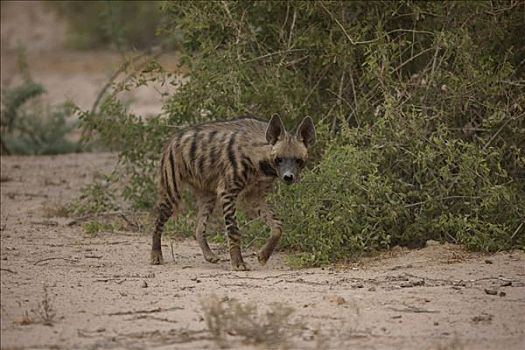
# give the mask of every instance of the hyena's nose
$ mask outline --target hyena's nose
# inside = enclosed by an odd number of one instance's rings
[[[295,176],[291,173],[285,173],[283,177],[283,180],[288,184],[289,184],[293,183],[294,177]]]

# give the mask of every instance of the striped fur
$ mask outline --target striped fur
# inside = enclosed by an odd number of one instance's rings
[[[231,263],[233,270],[248,270],[241,254],[241,235],[237,225],[235,216],[238,199],[248,204],[254,213],[264,219],[271,229],[271,236],[258,254],[259,263],[265,265],[277,244],[282,233],[281,224],[265,201],[266,194],[271,191],[274,180],[280,178],[288,184],[298,181],[300,171],[307,158],[307,148],[315,142],[315,132],[312,120],[308,117],[304,119],[295,135],[287,133],[279,117],[275,116],[268,122],[249,117],[230,121],[205,124],[189,128],[178,133],[165,145],[160,163],[160,195],[157,209],[158,213],[153,234],[151,258],[151,264],[162,264],[161,238],[163,227],[170,216],[176,217],[179,208],[181,185],[188,185],[194,194],[198,203],[196,238],[201,248],[206,261],[215,263],[219,259],[210,249],[206,239],[206,224],[218,200],[223,212],[224,221],[229,241]]]

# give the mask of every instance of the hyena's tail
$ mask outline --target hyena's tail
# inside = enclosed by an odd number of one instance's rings
[[[157,265],[163,263],[161,244],[161,238],[164,226],[171,215],[175,216],[175,212],[178,207],[180,196],[179,187],[177,182],[175,156],[175,151],[174,146],[170,143],[164,150],[162,155],[160,169],[159,200],[157,206],[157,217],[155,222],[155,226],[152,239],[151,264]]]

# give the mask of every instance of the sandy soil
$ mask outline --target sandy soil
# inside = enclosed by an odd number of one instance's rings
[[[295,309],[290,322],[304,324],[287,342],[288,348],[433,349],[518,349],[525,345],[525,282],[524,256],[523,252],[501,253],[490,256],[468,253],[456,246],[435,244],[420,250],[394,249],[380,257],[364,260],[354,265],[292,271],[284,262],[283,253],[275,255],[265,267],[258,266],[251,252],[245,252],[253,272],[230,272],[226,254],[222,254],[223,261],[216,265],[204,262],[196,241],[175,242],[173,261],[169,241],[165,240],[163,248],[167,263],[161,267],[148,265],[150,236],[135,232],[101,233],[94,237],[86,234],[80,226],[68,226],[69,219],[49,216],[49,208],[66,202],[77,196],[82,185],[90,182],[95,173],[109,171],[116,160],[113,154],[84,154],[52,157],[2,157],[1,162],[1,349],[51,348],[56,349],[165,348],[170,349],[218,348],[205,323],[201,302],[215,296],[234,300],[266,310],[274,302]],[[31,310],[41,309],[44,300],[48,301],[55,315],[51,326],[42,324],[42,317]],[[230,337],[225,345],[235,348],[252,348],[237,337]],[[484,289],[496,291],[497,295],[489,295]],[[48,293],[47,300],[44,295],[44,285]]]

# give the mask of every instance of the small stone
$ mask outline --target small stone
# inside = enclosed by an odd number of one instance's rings
[[[146,281],[142,281],[141,288],[148,288],[148,285]]]
[[[403,317],[400,315],[396,315],[391,317],[393,318],[391,319],[399,319]]]
[[[346,303],[346,301],[342,296],[341,298],[340,296],[336,298],[335,301],[337,305],[342,305]]]
[[[504,281],[499,285],[503,287],[509,286],[512,286],[512,281]]]
[[[502,291],[500,291],[499,294],[500,297],[505,297],[506,296],[506,292]]]
[[[434,240],[428,240],[427,239],[426,244],[427,247],[436,246],[440,245],[440,243]]]
[[[472,318],[472,321],[475,323],[489,323],[492,321],[493,317],[493,315],[485,313],[481,313],[483,314],[476,316]]]
[[[2,259],[3,260],[7,260],[7,256],[3,256]]]
[[[433,326],[438,326],[439,325],[439,321],[438,323],[437,321],[433,323],[435,325]]]
[[[485,259],[485,261],[483,261],[487,264],[493,264],[493,261],[490,259]]]
[[[376,287],[372,286],[373,287],[368,288],[368,291],[376,291]]]
[[[484,290],[486,294],[491,295],[497,295],[498,293],[498,291],[494,289],[489,288],[485,288],[485,290]]]
[[[403,282],[405,283],[401,283],[400,286],[400,287],[405,288],[409,288],[414,286],[414,283],[412,282]]]

